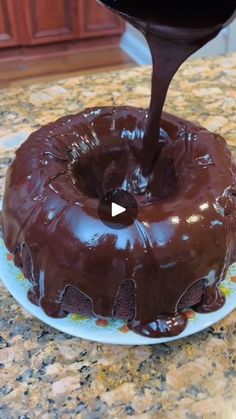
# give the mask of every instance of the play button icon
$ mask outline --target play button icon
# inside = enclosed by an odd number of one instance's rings
[[[126,208],[123,207],[113,202],[112,201],[111,208],[111,213],[112,217],[115,217],[121,214],[126,211]]]
[[[127,192],[122,189],[117,189],[110,191],[100,199],[98,209],[99,216],[102,222],[107,226],[113,229],[121,229],[126,228],[132,224],[137,217],[138,213],[138,206],[136,201],[132,194]]]

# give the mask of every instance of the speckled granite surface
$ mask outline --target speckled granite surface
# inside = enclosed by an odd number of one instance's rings
[[[195,336],[173,343],[151,347],[116,347],[91,343],[67,336],[44,325],[22,310],[1,284],[0,287],[0,418],[91,418],[127,418],[131,416],[138,419],[155,418],[236,418],[236,311],[216,325]],[[74,113],[88,106],[111,104],[123,104],[147,106],[149,100],[150,68],[135,68],[120,72],[87,77],[72,78],[54,83],[39,84],[0,91],[0,194],[3,187],[5,170],[13,156],[14,150],[32,130],[67,113]],[[207,127],[222,134],[228,141],[232,149],[236,149],[236,54],[231,56],[196,61],[186,64],[178,74],[172,84],[166,105],[167,110],[186,118],[197,121]]]

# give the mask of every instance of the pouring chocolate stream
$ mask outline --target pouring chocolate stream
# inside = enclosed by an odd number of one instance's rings
[[[230,0],[215,2],[214,0],[185,2],[184,0],[179,0],[175,2],[146,0],[145,2],[133,0],[102,0],[102,2],[120,15],[143,33],[150,47],[153,63],[153,72],[152,81],[151,98],[147,128],[145,134],[145,139],[143,143],[143,152],[142,169],[145,176],[149,176],[156,160],[160,155],[165,142],[160,136],[161,118],[163,108],[169,85],[174,75],[182,63],[190,56],[218,34],[222,29],[235,16],[236,8],[235,0]]]

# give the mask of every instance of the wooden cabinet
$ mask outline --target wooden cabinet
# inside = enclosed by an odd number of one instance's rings
[[[124,29],[124,23],[119,17],[94,0],[0,0],[0,48],[16,46],[33,46],[66,41],[94,38],[103,36],[118,35],[122,33]]]
[[[23,12],[26,24],[27,32],[26,41],[25,43],[29,45],[42,44],[56,42],[66,40],[75,39],[78,33],[77,26],[77,3],[73,0],[22,0],[23,8]]]
[[[79,8],[79,33],[81,38],[98,37],[98,36],[113,35],[122,33],[124,28],[124,24],[118,16],[111,11],[95,1],[96,0],[79,0],[78,4]]]
[[[15,46],[19,44],[19,39],[17,29],[17,20],[16,22],[17,15],[15,11],[14,4],[14,0],[0,0],[0,47],[8,47]]]

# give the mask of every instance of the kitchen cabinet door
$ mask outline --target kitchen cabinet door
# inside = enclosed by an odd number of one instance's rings
[[[76,39],[78,31],[77,26],[77,0],[22,0],[23,13],[25,21],[27,34],[25,40],[25,44],[28,45],[43,44],[55,42]]]
[[[0,0],[0,48],[5,47],[9,47],[18,45],[19,41],[18,39],[17,26],[17,20],[16,22],[17,17],[14,10],[14,0]]]
[[[112,35],[117,35],[121,34],[124,30],[125,26],[124,22],[115,14],[105,7],[100,4],[94,0],[78,0],[79,10],[79,38],[87,38],[103,36]]]

